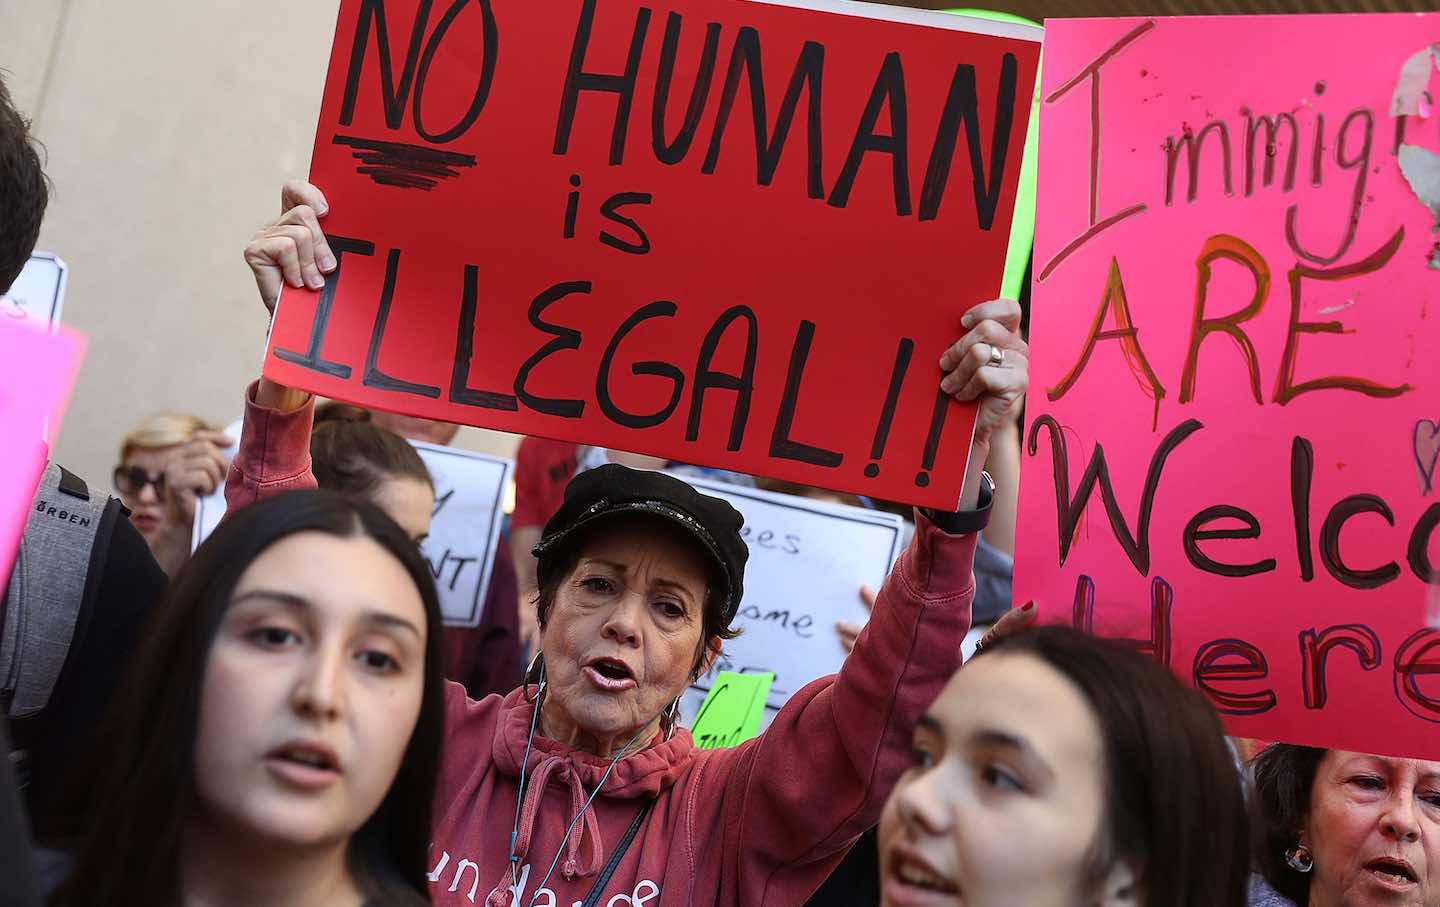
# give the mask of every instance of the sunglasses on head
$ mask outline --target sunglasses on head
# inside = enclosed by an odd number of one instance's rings
[[[163,496],[165,491],[165,474],[151,475],[139,466],[127,466],[121,465],[115,467],[113,474],[113,481],[117,490],[123,494],[134,496],[140,494],[147,485],[153,486],[158,497]]]

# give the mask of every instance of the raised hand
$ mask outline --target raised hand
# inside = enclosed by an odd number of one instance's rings
[[[263,302],[272,315],[282,287],[323,289],[326,275],[335,269],[337,261],[324,235],[319,221],[329,212],[329,206],[319,189],[305,181],[291,180],[283,186],[281,196],[281,217],[257,231],[244,252],[245,261],[252,271]]]
[[[841,646],[847,654],[853,650],[856,641],[863,628],[861,625],[845,621],[837,621],[836,630]],[[876,600],[876,593],[867,586],[861,585],[859,592],[859,596],[867,611],[872,611]]]
[[[939,365],[944,375],[939,386],[960,401],[978,401],[979,407],[975,432],[977,443],[988,444],[991,433],[1012,418],[1014,411],[1028,388],[1028,345],[1020,335],[1021,308],[1014,300],[985,301],[967,311],[960,322],[968,332],[942,355]]]
[[[172,454],[166,466],[165,476],[168,504],[177,524],[189,528],[193,519],[197,497],[211,495],[224,482],[229,463],[222,451],[235,443],[233,439],[218,431],[202,430]]]

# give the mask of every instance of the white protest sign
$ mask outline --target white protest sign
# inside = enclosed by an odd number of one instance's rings
[[[514,465],[513,460],[412,441],[426,463],[435,486],[436,498],[430,533],[420,548],[437,582],[445,625],[472,628],[480,622],[504,513],[503,503]]]
[[[471,628],[480,622],[504,512],[505,495],[514,467],[513,460],[412,441],[431,475],[437,493],[433,513],[430,533],[421,547],[438,588],[445,625]],[[223,484],[214,494],[198,499],[192,529],[192,551],[214,530],[226,512]],[[237,421],[226,428],[226,433],[238,441],[243,426]],[[237,447],[224,451],[228,459],[234,457]]]
[[[687,726],[692,722],[717,672],[751,673],[770,670],[776,674],[767,702],[767,722],[792,694],[812,680],[838,671],[846,655],[833,626],[841,619],[862,625],[869,616],[858,594],[862,584],[878,591],[902,548],[905,522],[897,515],[731,485],[686,475],[678,476],[703,492],[729,501],[746,518],[742,533],[749,547],[743,599],[734,625],[744,630],[738,638],[724,642],[724,653],[686,694],[682,702],[682,716]]]
[[[205,539],[214,531],[227,509],[224,497],[224,487],[223,482],[212,495],[197,498],[196,507],[192,524],[192,554]]]
[[[192,524],[192,553],[212,533],[223,517],[227,508],[225,497],[225,485],[223,480],[211,495],[197,498],[195,511]],[[237,452],[243,424],[243,420],[237,419],[225,427],[225,434],[236,442],[222,452],[227,464],[233,459]]]
[[[35,251],[10,288],[0,296],[0,318],[29,321],[46,324],[54,331],[60,322],[67,282],[68,268],[64,261],[52,253]]]

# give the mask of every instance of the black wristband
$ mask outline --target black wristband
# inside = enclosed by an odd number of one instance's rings
[[[980,532],[988,525],[994,497],[994,483],[988,473],[982,472],[977,507],[973,510],[953,512],[943,512],[928,508],[921,508],[927,518],[946,534],[956,535]]]

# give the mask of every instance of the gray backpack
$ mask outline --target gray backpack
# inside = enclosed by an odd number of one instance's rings
[[[27,718],[44,709],[63,676],[72,641],[81,634],[93,610],[100,582],[92,569],[97,552],[105,552],[116,520],[124,517],[121,502],[110,496],[93,496],[83,480],[52,462],[42,475],[0,610],[0,714],[13,719]]]

